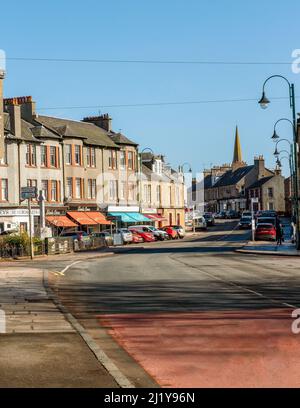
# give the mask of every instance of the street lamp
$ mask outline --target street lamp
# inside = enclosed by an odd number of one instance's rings
[[[142,211],[142,157],[143,153],[147,151],[148,150],[154,157],[154,153],[153,151],[150,147],[146,147],[139,153],[138,157],[139,161],[139,203],[140,211]]]
[[[183,173],[184,167],[185,166],[189,166],[189,168],[188,172],[191,173],[192,173],[192,165],[191,167],[190,163],[186,162],[181,165],[179,165],[179,172]]]
[[[296,106],[295,105],[295,87],[293,83],[290,83],[288,79],[281,75],[273,75],[266,79],[263,85],[262,92],[262,96],[259,102],[260,106],[264,109],[266,109],[270,103],[270,101],[267,97],[265,91],[266,85],[271,79],[275,78],[279,78],[283,80],[287,83],[289,91],[289,99],[290,107],[292,111],[292,120],[291,122],[293,130],[293,139],[292,152],[293,162],[294,184],[294,210],[296,218],[296,246],[299,251],[300,247],[299,219],[298,200],[298,162],[297,157],[298,153],[297,134]],[[274,133],[272,137],[273,140],[276,140],[278,135],[274,126]]]
[[[266,97],[264,89],[262,95],[262,96],[260,100],[259,99],[259,103],[262,109],[266,109],[268,106],[270,102],[270,100]]]
[[[286,118],[282,118],[278,120],[277,120],[274,125],[274,130],[273,134],[271,138],[274,142],[280,138],[281,137],[277,134],[276,130],[276,127],[280,122],[285,121],[289,122],[292,126],[293,128],[293,122],[290,120]]]

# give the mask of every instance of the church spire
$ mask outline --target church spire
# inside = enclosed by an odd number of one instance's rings
[[[242,163],[242,154],[240,140],[238,128],[238,126],[236,126],[235,141],[234,148],[233,163]]]

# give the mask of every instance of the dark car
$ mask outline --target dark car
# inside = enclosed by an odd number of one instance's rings
[[[226,217],[226,211],[221,211],[215,215],[215,218],[218,219],[225,219]]]
[[[237,211],[233,210],[230,210],[226,212],[226,218],[229,219],[237,219],[241,216],[240,215]]]
[[[215,224],[215,219],[212,213],[204,213],[204,215],[203,215],[206,221],[208,227],[209,226],[214,226]]]
[[[239,224],[239,229],[251,229],[252,227],[252,218],[248,216],[244,216],[240,219]]]

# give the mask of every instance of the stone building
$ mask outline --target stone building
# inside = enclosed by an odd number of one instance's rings
[[[151,153],[141,153],[142,173],[141,182],[142,212],[154,220],[157,227],[161,227],[165,225],[185,225],[185,188],[183,174],[174,170],[165,164],[165,158],[161,155],[155,155]]]
[[[221,167],[215,167],[205,172],[205,207],[207,211],[219,211],[234,210],[240,212],[249,208],[249,201],[248,190],[260,180],[275,177],[271,183],[275,197],[273,201],[268,201],[265,197],[261,205],[268,205],[272,206],[272,202],[281,212],[282,206],[281,196],[285,193],[281,181],[281,175],[277,174],[265,167],[265,162],[263,156],[255,156],[253,165],[247,165],[242,159],[242,153],[238,128],[236,128],[233,159],[230,169],[225,165]]]
[[[285,213],[285,197],[284,178],[281,174],[281,170],[276,169],[273,174],[266,177],[260,178],[256,181],[247,189],[248,199],[248,208],[250,208],[251,202],[251,198],[258,198],[258,203],[253,204],[254,211],[261,210],[274,210],[280,213]]]

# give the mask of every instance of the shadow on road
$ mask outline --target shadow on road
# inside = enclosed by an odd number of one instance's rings
[[[286,280],[283,284],[282,280],[278,281],[259,283],[254,281],[243,286],[252,291],[262,293],[263,297],[246,291],[240,287],[220,282],[202,275],[200,280],[177,280],[173,282],[169,280],[114,283],[89,282],[89,283],[69,281],[65,283],[61,283],[56,287],[57,293],[65,306],[78,316],[87,314],[120,313],[171,312],[214,311],[222,312],[226,311],[257,310],[283,307],[282,302],[288,302],[295,305],[299,304],[300,286],[300,277]]]

